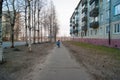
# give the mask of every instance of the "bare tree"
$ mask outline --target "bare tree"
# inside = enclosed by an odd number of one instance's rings
[[[0,0],[0,61],[1,63],[3,59],[3,55],[2,42],[2,8],[3,0]]]
[[[37,12],[38,16],[38,28],[37,33],[38,37],[37,35],[38,39],[38,43],[39,43],[40,33],[40,25],[39,27],[40,23],[40,20],[39,22],[40,18],[39,19],[40,15],[41,14],[39,14],[41,10],[40,1],[41,0],[38,0],[38,14]]]
[[[28,33],[27,35],[28,31],[28,27],[27,20],[28,22],[27,13],[28,15],[27,11],[28,5],[27,0],[25,0],[25,36],[26,46],[28,46]]]
[[[29,38],[28,45],[29,51],[32,51],[31,44],[31,5],[30,0],[27,0],[28,4],[28,22],[29,34]]]
[[[41,35],[41,41],[42,43],[42,38],[43,34],[42,36],[43,32],[43,28],[42,28],[44,23],[43,20],[44,20],[44,16],[43,15],[44,9],[42,9],[46,6],[46,2],[48,1],[43,0],[45,1],[41,0],[38,0],[38,9],[37,7],[38,11],[38,14],[37,12],[38,16],[38,28],[37,32],[38,36],[37,34],[38,40],[38,44],[40,41],[40,33]]]
[[[13,10],[14,11],[10,12],[10,9],[8,0],[6,0],[6,5],[8,9],[8,12],[11,26],[11,41],[12,43],[11,48],[14,48],[14,28],[16,16],[15,4],[15,0],[14,0],[11,2]],[[11,16],[12,15],[14,16]]]
[[[59,28],[57,27],[59,27],[58,24],[57,20],[58,22],[55,9],[55,6],[53,4],[53,32],[52,30],[54,40],[56,43],[56,40]]]
[[[47,33],[46,34],[47,30],[47,28],[46,30],[48,22],[47,21],[47,12],[48,11],[44,10],[44,17],[43,24],[44,34],[43,35],[45,43],[47,40],[46,41],[47,37],[46,39]]]
[[[59,30],[59,26],[57,22],[57,20],[55,20],[53,24],[53,32],[54,40],[56,43],[57,35]]]
[[[41,3],[42,3],[42,0],[38,0],[38,14],[37,12],[38,16],[38,30],[37,31],[38,43],[41,41],[39,41],[40,37],[40,13],[43,6]]]
[[[6,2],[6,6],[8,10],[9,20],[11,27],[11,41],[12,43],[11,48],[14,48],[14,29],[16,20],[16,16],[20,14],[19,10],[19,6],[18,2],[19,4],[19,0],[5,0]]]
[[[50,27],[50,23],[49,18],[48,9],[44,9],[44,18],[43,22],[44,28],[44,38],[45,36],[47,40],[45,41],[48,41],[48,37],[47,36],[49,35]]]
[[[36,5],[37,1],[38,0],[35,0],[34,3],[34,13],[33,11],[34,15],[33,13],[34,17],[34,24],[33,29],[34,33],[32,34],[34,34],[33,39],[33,43],[37,42],[36,41],[36,11],[37,3]]]
[[[49,32],[50,31],[49,35],[50,39],[50,42],[55,41],[56,41],[56,37],[58,32],[59,27],[58,29],[58,24],[57,19],[55,7],[52,1],[50,3],[49,16],[49,20],[50,28]]]

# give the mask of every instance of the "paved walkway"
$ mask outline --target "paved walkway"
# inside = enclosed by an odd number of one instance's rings
[[[55,47],[51,53],[52,54],[49,54],[44,64],[41,65],[41,64],[37,66],[36,67],[34,71],[36,73],[32,73],[30,77],[32,78],[28,80],[93,80],[91,76],[85,71],[85,68],[84,68],[79,64],[75,61],[75,59],[70,56],[72,55],[70,55],[68,50],[63,46],[60,47],[62,48],[59,48]]]

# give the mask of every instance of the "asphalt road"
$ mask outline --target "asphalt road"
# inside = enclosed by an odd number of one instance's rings
[[[22,80],[94,80],[91,76],[81,64],[77,63],[73,56],[72,57],[70,53],[64,46],[60,46],[62,47],[60,48],[55,47],[51,52],[52,53],[48,55],[44,63],[42,64],[37,64],[34,68],[32,72],[27,75],[25,76],[27,77]]]

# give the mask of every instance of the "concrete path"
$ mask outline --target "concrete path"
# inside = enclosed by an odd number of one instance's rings
[[[86,72],[85,68],[81,66],[81,65],[76,62],[74,58],[72,58],[68,50],[63,46],[60,47],[62,48],[59,48],[55,47],[51,53],[52,54],[49,54],[45,62],[45,63],[37,65],[34,69],[34,74],[33,72],[30,76],[29,74],[29,78],[31,77],[31,79],[28,80],[30,80],[93,80],[91,76]],[[26,79],[23,80],[27,80],[29,79]]]

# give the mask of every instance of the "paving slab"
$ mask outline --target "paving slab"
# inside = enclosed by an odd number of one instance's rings
[[[31,74],[30,73],[29,78],[31,77],[31,79],[29,79],[29,80],[94,80],[93,79],[91,76],[86,70],[83,66],[76,62],[76,61],[71,55],[68,49],[66,48],[65,48],[62,44],[60,48],[55,47],[51,52],[52,53],[48,55],[47,58],[43,64],[38,64],[34,69],[34,73]],[[28,80],[27,77],[26,79],[23,80]]]

